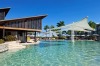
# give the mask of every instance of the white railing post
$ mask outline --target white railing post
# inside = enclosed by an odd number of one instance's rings
[[[74,30],[71,30],[71,38],[72,42],[76,42],[74,40]]]

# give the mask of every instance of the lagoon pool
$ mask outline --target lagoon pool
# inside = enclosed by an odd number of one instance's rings
[[[68,41],[40,41],[42,42],[38,45],[31,45],[27,46],[27,48],[14,52],[9,51],[2,53],[0,53],[0,66],[100,66],[100,42],[90,41],[77,41],[73,44],[72,42]]]

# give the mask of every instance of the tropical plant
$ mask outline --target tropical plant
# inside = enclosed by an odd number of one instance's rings
[[[66,36],[60,36],[59,39],[66,39]]]
[[[66,25],[64,23],[64,21],[59,21],[61,22],[58,22],[56,26],[59,27]]]
[[[9,36],[5,36],[5,40],[8,41],[15,41],[16,39],[16,37],[12,35],[7,35]]]
[[[67,31],[62,31],[62,34],[66,35],[67,33]]]
[[[60,30],[62,29],[53,29],[50,31],[55,31],[55,32]]]
[[[62,31],[59,31],[62,29],[60,29],[56,31],[56,33],[59,39],[60,39],[61,36],[62,38]]]
[[[0,39],[0,44],[4,43],[4,40],[2,39]]]
[[[66,25],[64,23],[64,21],[59,21],[61,22],[58,22],[56,26],[59,27]],[[56,29],[56,32],[59,39],[62,35],[62,33],[58,30],[62,30],[60,29]]]
[[[46,39],[47,37],[47,32],[50,27],[47,25],[45,25],[44,28],[45,32],[46,31],[45,35],[46,33]]]
[[[47,24],[45,27],[44,25],[44,29],[47,33],[47,29],[49,29],[49,26]]]
[[[67,34],[71,35],[71,30],[69,30],[68,29]]]
[[[50,27],[51,30],[51,32],[54,27],[52,24]],[[54,37],[53,33],[52,32],[52,37]]]
[[[95,29],[96,27],[96,23],[92,21],[89,21],[88,25],[89,24],[91,28]]]
[[[53,24],[52,26],[51,24],[50,29],[54,28]]]

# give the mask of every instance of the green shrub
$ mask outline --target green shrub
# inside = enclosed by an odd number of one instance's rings
[[[2,39],[0,39],[0,44],[4,43],[4,40]]]
[[[58,39],[58,37],[54,36],[52,38]]]
[[[9,35],[5,37],[5,41],[15,41],[16,39],[16,37],[11,35]]]
[[[59,39],[66,39],[66,36],[60,36]]]

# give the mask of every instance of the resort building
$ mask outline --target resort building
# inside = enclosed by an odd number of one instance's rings
[[[100,24],[96,24],[96,32],[98,35],[98,39],[100,42]]]
[[[3,38],[8,35],[14,35],[18,38],[17,39],[22,41],[23,42],[27,42],[27,32],[34,32],[35,36],[35,37],[36,38],[36,32],[41,32],[42,28],[42,19],[48,15],[33,16],[33,17],[19,18],[15,19],[5,20],[5,18],[7,14],[10,9],[11,8],[1,8],[0,11],[0,38]],[[35,39],[35,42],[37,40]]]

